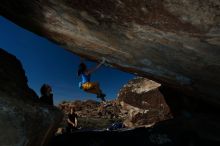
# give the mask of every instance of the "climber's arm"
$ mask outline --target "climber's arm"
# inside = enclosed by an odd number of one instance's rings
[[[101,62],[98,64],[97,65],[97,66],[87,71],[86,74],[88,75],[94,72],[99,68],[101,67],[101,65],[105,63],[105,59],[103,58]]]

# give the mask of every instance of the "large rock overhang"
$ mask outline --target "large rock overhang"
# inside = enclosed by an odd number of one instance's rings
[[[66,49],[78,55],[85,57],[94,61],[98,61],[103,57],[107,58],[108,63],[121,70],[147,77],[180,90],[187,94],[202,98],[208,101],[220,103],[220,76],[220,13],[219,9],[220,5],[219,1],[207,0],[202,1],[198,0],[180,0],[178,1],[172,0],[95,0],[17,0],[2,0],[0,4],[0,14],[17,24],[33,32],[49,39],[57,43]]]

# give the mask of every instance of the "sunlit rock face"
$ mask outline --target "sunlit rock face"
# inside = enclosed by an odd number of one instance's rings
[[[165,100],[163,94],[158,90],[161,85],[151,80],[144,78],[138,77],[131,80],[121,88],[119,93],[118,94],[118,99],[122,107],[122,111],[127,111],[128,115],[124,123],[127,127],[131,127],[144,125],[147,126],[151,126],[156,123],[162,121],[173,118],[170,109]]]
[[[24,71],[20,62],[15,57],[0,49],[0,132],[1,130],[0,139],[0,146],[40,146],[45,144],[48,142],[48,138],[51,137],[54,129],[59,123],[62,118],[62,113],[57,109],[53,107],[48,108],[40,105],[39,100],[35,92],[28,87],[27,83],[27,79]]]
[[[220,22],[220,2],[216,0],[155,0],[63,0],[2,0],[0,6],[0,13],[5,17],[11,20],[21,26],[45,37],[61,45],[68,50],[79,55],[86,57],[92,60],[100,60],[102,56],[106,58],[109,64],[122,70],[150,78],[182,91],[189,95],[196,96],[209,102],[220,103],[219,97],[220,83]]]

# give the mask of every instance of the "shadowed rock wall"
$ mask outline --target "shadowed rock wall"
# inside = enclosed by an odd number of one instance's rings
[[[62,118],[62,114],[59,110],[54,107],[48,107],[40,105],[39,100],[36,94],[33,90],[28,87],[27,83],[27,79],[24,71],[20,62],[13,56],[1,49],[0,50],[0,132],[1,130],[0,139],[0,146],[42,146],[47,143],[49,138],[52,136],[54,129],[58,125]]]

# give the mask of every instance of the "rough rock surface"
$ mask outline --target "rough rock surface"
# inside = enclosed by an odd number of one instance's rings
[[[57,109],[53,107],[49,107],[41,106],[38,102],[38,98],[35,92],[28,87],[27,83],[27,79],[24,71],[20,62],[15,57],[0,49],[0,132],[1,130],[0,139],[0,146],[42,146],[48,142],[48,138],[51,137],[54,129],[59,123],[62,118],[62,113]]]
[[[124,86],[120,91],[118,94],[118,99],[124,111],[128,112],[128,116],[124,123],[125,123],[126,126],[131,127],[143,125],[151,125],[156,123],[162,121],[172,118],[172,115],[170,109],[165,100],[164,97],[159,90],[160,84],[157,83],[151,80],[144,78],[138,77],[132,80],[131,80],[126,84]]]
[[[220,103],[220,79],[219,77],[220,71],[220,2],[217,0],[128,0],[58,0],[2,0],[0,4],[0,14],[21,26],[56,42],[71,51],[77,54],[97,61],[103,57],[107,59],[108,63],[120,69],[156,80],[171,87],[181,90],[189,95],[197,96],[201,99],[218,104]]]

